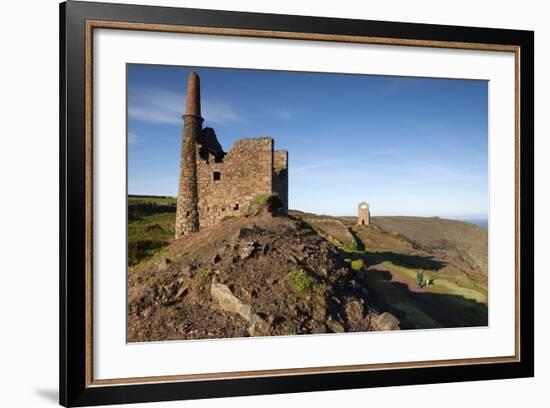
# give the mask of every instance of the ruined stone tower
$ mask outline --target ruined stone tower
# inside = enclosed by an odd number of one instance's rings
[[[282,212],[288,212],[288,152],[284,150],[274,150],[274,140],[268,137],[238,139],[228,153],[224,152],[213,128],[202,128],[203,119],[201,115],[199,77],[195,72],[191,72],[188,81],[188,91],[186,101],[186,110],[183,116],[184,126],[180,165],[179,184],[175,229],[177,238],[205,227],[213,226],[226,218],[244,214],[251,199],[258,195],[277,195],[283,205]]]
[[[199,228],[198,197],[196,158],[196,144],[202,129],[203,118],[201,117],[200,96],[200,80],[198,76],[195,72],[190,72],[188,79],[188,83],[186,103],[186,110],[183,116],[184,125],[180,164],[179,185],[178,193],[175,232],[176,239],[189,232],[197,232]]]
[[[365,202],[360,202],[358,206],[358,225],[369,225],[370,223],[370,214],[369,205]]]

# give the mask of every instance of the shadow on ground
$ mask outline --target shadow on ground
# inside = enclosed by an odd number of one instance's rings
[[[348,230],[354,238],[356,243],[356,247],[358,251],[365,251],[365,246],[362,240],[361,240],[353,229],[354,228],[348,228]]]
[[[400,320],[402,329],[419,329],[488,326],[488,305],[454,294],[445,294],[410,290],[408,284],[392,280],[392,273],[386,270],[369,269],[365,274],[365,278],[370,289],[374,291],[377,298],[381,299]],[[430,256],[411,255],[389,252],[363,252],[365,247],[361,240],[354,234],[356,239],[358,252],[350,252],[342,251],[342,257],[353,260],[362,259],[366,267],[382,264],[384,262],[390,262],[394,265],[414,270],[415,268],[424,270],[439,271],[447,264]]]
[[[392,281],[392,274],[384,270],[368,270],[368,276],[367,281],[370,287],[374,289],[381,298],[385,298],[392,307],[402,322],[401,327],[405,329],[421,329],[443,327],[447,328],[458,327],[469,327],[488,326],[488,305],[458,295],[450,294],[442,294],[427,292],[412,292],[405,283]],[[430,319],[424,318],[421,314],[425,314]],[[436,326],[429,319],[436,321]]]
[[[436,271],[442,269],[446,264],[446,263],[427,256],[411,255],[402,254],[390,252],[374,252],[372,253],[367,253],[363,254],[363,259],[368,266],[386,262],[390,262],[398,266],[409,268],[417,268],[427,270]]]

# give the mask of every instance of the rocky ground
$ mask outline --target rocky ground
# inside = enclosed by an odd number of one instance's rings
[[[360,331],[398,328],[399,320],[388,314],[380,315],[381,305],[369,295],[363,273],[354,270],[346,263],[337,247],[322,237],[306,222],[288,216],[272,216],[272,212],[263,210],[249,216],[230,219],[217,226],[175,241],[154,257],[130,269],[128,279],[128,341],[146,341],[238,337],[257,335],[285,335],[315,333]]]
[[[128,278],[128,339],[132,342],[148,341],[282,335],[487,325],[487,275],[461,245],[458,251],[452,237],[446,237],[447,249],[435,244],[430,248],[427,241],[421,244],[403,233],[377,226],[355,226],[348,219],[293,212],[288,216],[277,214],[276,207],[268,203],[249,209],[247,216],[231,218],[216,226],[165,244],[145,259],[129,267]],[[153,213],[132,220],[132,230],[142,241],[164,238],[173,231],[164,231],[169,222],[162,217],[173,217],[172,210],[164,215]],[[432,285],[417,288],[415,278],[419,269],[432,281]],[[411,224],[405,232],[411,233]]]

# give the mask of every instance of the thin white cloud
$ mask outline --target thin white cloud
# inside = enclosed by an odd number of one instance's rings
[[[240,116],[228,105],[218,100],[206,100],[202,102],[202,108],[203,114],[202,114],[206,121],[213,123],[222,124],[229,122],[237,122],[241,120]]]
[[[185,108],[185,92],[179,93],[152,87],[136,87],[131,90],[128,100],[128,116],[134,119],[151,123],[174,124],[181,124],[183,115]],[[203,99],[202,104],[202,115],[208,123],[221,124],[240,121],[240,117],[232,107],[220,100],[213,100]]]
[[[320,162],[318,163],[312,163],[294,167],[292,167],[290,171],[294,174],[302,173],[321,168],[327,167],[331,166],[329,162]]]
[[[135,133],[131,132],[129,132],[128,135],[128,144],[132,144],[137,143],[139,139],[137,135]]]
[[[292,119],[293,115],[292,114],[289,110],[284,109],[280,109],[275,112],[276,117],[280,118],[278,119],[288,120]]]

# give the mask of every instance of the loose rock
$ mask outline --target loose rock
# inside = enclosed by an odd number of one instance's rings
[[[221,284],[214,281],[211,285],[211,294],[213,298],[217,300],[221,308],[226,311],[239,314],[245,320],[250,323],[249,328],[249,333],[252,335],[256,335],[262,332],[266,325],[265,321],[258,315],[252,312],[252,306],[245,304],[235,296],[233,294],[227,285]]]
[[[167,258],[162,258],[159,263],[158,266],[159,271],[165,270],[169,267],[172,262],[171,259],[166,257]]]
[[[195,264],[194,263],[190,263],[182,266],[181,271],[182,275],[186,276],[187,277],[193,277],[197,268]]]
[[[231,291],[228,286],[220,283],[213,282],[211,285],[211,294],[213,298],[217,300],[220,306],[223,310],[239,314],[242,317],[247,321],[252,321],[252,315],[251,306],[245,304],[236,297]]]
[[[251,242],[242,243],[239,248],[239,255],[241,259],[246,259],[252,256],[255,252],[257,243],[254,241],[249,241]]]
[[[189,289],[185,286],[181,286],[177,293],[176,293],[175,297],[178,298],[183,297],[187,294],[188,290]]]
[[[334,332],[335,333],[343,333],[346,331],[345,330],[344,326],[340,323],[332,319],[330,319],[326,321],[326,325],[330,331]]]
[[[382,314],[375,316],[371,318],[371,324],[375,330],[380,331],[396,330],[400,330],[399,324],[399,320],[393,315],[387,312],[382,313]]]
[[[345,307],[345,310],[349,321],[353,323],[357,323],[363,319],[364,311],[364,310],[363,306],[360,301],[354,300],[348,302]]]

